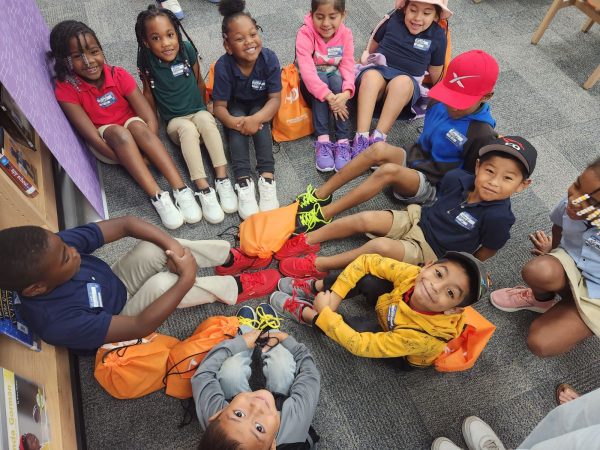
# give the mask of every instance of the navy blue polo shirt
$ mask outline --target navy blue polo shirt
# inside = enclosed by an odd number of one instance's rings
[[[231,102],[253,102],[262,101],[266,102],[268,94],[280,92],[282,88],[280,63],[275,53],[267,48],[263,47],[251,73],[248,77],[243,75],[233,56],[226,53],[217,60],[214,71],[214,85],[212,94],[213,100]]]
[[[385,55],[387,66],[393,68],[401,70],[412,76],[418,77],[423,75],[429,66],[444,66],[447,43],[446,32],[435,22],[426,30],[416,35],[410,33],[404,23],[404,15],[402,11],[396,11],[389,19],[375,34],[374,39],[379,45],[376,51]]]
[[[56,233],[66,244],[75,248],[81,254],[81,264],[80,269],[71,280],[57,287],[48,294],[34,297],[19,296],[21,301],[20,310],[25,320],[38,335],[47,343],[76,350],[94,350],[103,345],[113,315],[119,314],[127,301],[127,292],[125,286],[106,263],[90,254],[104,245],[104,238],[100,229],[95,223]]]
[[[432,206],[423,208],[419,225],[422,230],[427,241],[439,258],[447,251],[460,251],[474,253],[480,246],[494,250],[498,250],[503,247],[510,237],[510,229],[516,220],[511,209],[511,203],[509,198],[502,200],[488,202],[466,203],[468,193],[473,189],[475,176],[461,169],[455,169],[448,172],[442,179],[437,192],[438,198]]]

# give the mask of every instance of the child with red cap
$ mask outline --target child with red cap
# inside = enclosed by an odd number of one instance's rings
[[[499,70],[497,62],[492,56],[481,50],[472,50],[458,56],[451,61],[444,79],[430,90],[429,96],[436,101],[427,109],[423,130],[417,142],[407,150],[381,141],[372,145],[340,170],[323,185],[316,189],[309,185],[304,193],[297,196],[299,203],[296,233],[302,233],[316,229],[330,222],[334,216],[373,197],[386,187],[391,185],[395,198],[406,203],[428,204],[434,201],[436,194],[436,186],[446,172],[455,168],[463,168],[472,173],[480,149],[497,137],[494,128],[496,123],[486,102],[492,97]],[[357,177],[372,166],[380,166],[367,180],[338,200],[332,203],[332,195],[336,190]]]

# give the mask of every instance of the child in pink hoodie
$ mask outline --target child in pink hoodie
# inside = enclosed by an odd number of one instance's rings
[[[354,48],[352,32],[344,24],[345,14],[345,0],[311,0],[311,12],[304,17],[304,24],[297,33],[296,46],[296,55],[302,82],[312,100],[313,122],[317,141],[315,142],[316,168],[322,172],[339,171],[351,158],[351,150],[349,140],[349,115],[346,103],[354,94]],[[336,128],[336,143],[330,142],[329,131],[329,111],[333,112]]]

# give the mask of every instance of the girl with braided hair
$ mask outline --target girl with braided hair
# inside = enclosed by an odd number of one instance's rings
[[[197,49],[178,19],[170,10],[149,5],[147,9],[139,13],[135,28],[138,45],[137,66],[143,85],[143,93],[154,110],[158,109],[160,116],[167,124],[167,133],[172,141],[180,146],[192,179],[196,185],[197,193],[204,215],[208,223],[221,223],[224,219],[224,212],[232,213],[237,211],[237,199],[230,181],[227,176],[227,162],[224,151],[222,139],[213,115],[209,112],[203,100],[205,88],[198,61]],[[205,144],[215,171],[215,189],[209,185],[204,168],[200,145],[201,141]],[[183,40],[183,33],[187,39]],[[216,198],[218,193],[220,202]]]
[[[105,163],[122,165],[149,196],[165,227],[175,230],[185,222],[194,223],[201,219],[201,210],[191,189],[186,186],[169,154],[157,135],[158,126],[155,115],[130,74],[123,68],[108,65],[96,34],[85,23],[68,20],[57,24],[51,32],[49,57],[53,58],[56,77],[55,96],[68,119],[85,140],[96,158]],[[146,165],[142,152],[165,177],[173,189],[176,206],[167,192],[161,189]]]

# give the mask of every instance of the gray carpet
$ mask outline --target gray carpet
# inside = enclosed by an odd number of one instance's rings
[[[464,446],[460,431],[463,418],[474,413],[493,425],[508,447],[516,447],[541,418],[553,407],[554,386],[566,380],[584,392],[598,387],[600,341],[592,337],[565,356],[544,360],[532,356],[525,344],[528,325],[535,315],[527,312],[512,314],[499,312],[485,299],[476,307],[499,328],[475,367],[466,373],[441,374],[431,370],[401,372],[390,362],[357,358],[313,330],[287,321],[284,327],[311,348],[322,374],[322,392],[314,424],[322,437],[321,449],[426,449],[435,437],[445,435]],[[588,92],[580,87],[599,62],[600,26],[593,27],[588,35],[578,32],[585,18],[572,7],[560,12],[537,47],[530,44],[531,35],[548,7],[550,0],[485,0],[478,6],[468,0],[452,0],[449,5],[456,13],[451,22],[454,55],[472,48],[482,48],[497,57],[502,72],[491,105],[500,133],[524,135],[538,147],[539,158],[533,186],[513,199],[517,219],[509,244],[488,263],[496,288],[520,283],[519,268],[530,258],[527,234],[537,229],[549,229],[548,211],[565,194],[567,186],[599,151],[600,133],[600,84]],[[196,447],[200,437],[197,422],[178,430],[183,413],[180,402],[159,392],[135,401],[118,401],[107,395],[93,379],[93,358],[80,360],[83,407],[89,449],[180,449]],[[111,0],[37,0],[50,26],[64,19],[81,19],[96,31],[112,64],[124,66],[134,75],[136,45],[133,28],[137,13],[148,4],[148,0],[115,1]],[[275,51],[284,65],[292,61],[295,33],[309,4],[308,0],[248,0],[248,7],[264,30],[264,44]],[[310,139],[283,144],[275,156],[280,202],[289,201],[309,183],[319,183],[326,178],[315,171]],[[180,0],[187,15],[183,23],[204,57],[203,71],[222,53],[219,16],[216,7],[203,0]],[[104,179],[110,216],[134,214],[158,225],[158,218],[144,194],[120,168],[104,166]],[[370,29],[393,4],[391,0],[348,0],[348,26],[353,29],[358,55],[366,42]],[[181,338],[188,336],[202,319],[215,314],[234,314],[235,308],[219,304],[175,312],[158,331]],[[230,225],[239,223],[236,216],[229,216],[222,225],[184,226],[173,235],[188,238],[213,238]],[[390,142],[408,146],[417,138],[422,122],[397,123],[390,136]],[[112,263],[133,245],[133,240],[125,240],[103,248],[99,255]],[[324,245],[324,252],[329,254],[354,247],[364,240],[358,238]],[[369,312],[360,298],[343,305],[343,311],[357,315]],[[389,198],[381,194],[360,209],[390,207]],[[187,173],[180,154],[169,144],[183,173]]]

